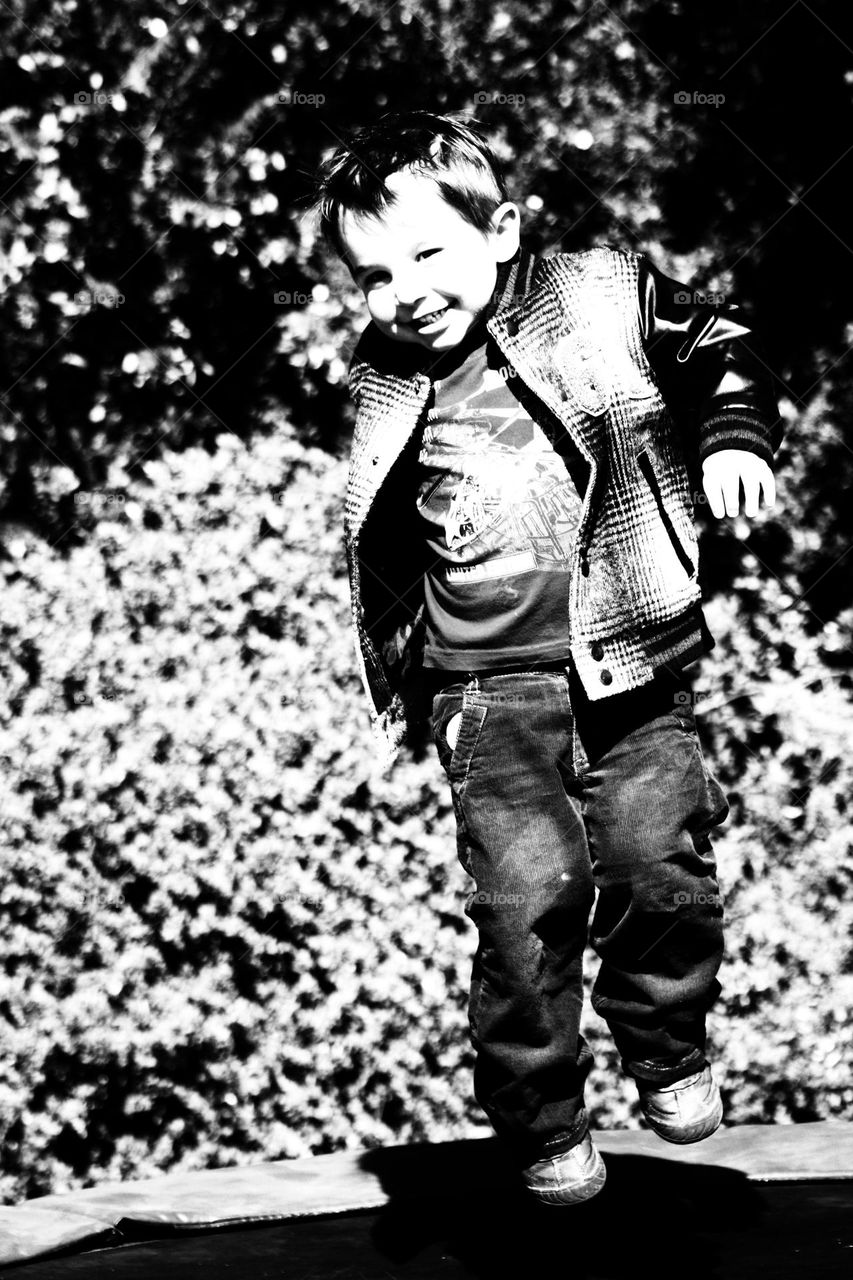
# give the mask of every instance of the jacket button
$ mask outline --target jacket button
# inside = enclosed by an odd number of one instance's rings
[[[594,660],[598,661],[602,659],[604,652],[602,644],[598,641],[594,641],[591,646],[591,655]]]
[[[605,685],[611,685],[613,677],[609,670],[601,670],[600,677],[601,683]]]

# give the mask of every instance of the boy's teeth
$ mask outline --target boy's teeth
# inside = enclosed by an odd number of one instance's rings
[[[444,308],[438,310],[428,314],[417,321],[418,325],[422,326],[430,323],[440,315],[443,314]]]

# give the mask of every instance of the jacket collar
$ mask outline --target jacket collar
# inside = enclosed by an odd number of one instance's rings
[[[486,319],[523,299],[530,289],[532,276],[536,263],[536,256],[521,245],[515,256],[508,263],[500,265],[493,298],[495,302],[486,309]]]

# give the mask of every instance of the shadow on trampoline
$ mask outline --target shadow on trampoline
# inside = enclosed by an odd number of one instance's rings
[[[726,1234],[760,1231],[769,1209],[762,1195],[742,1172],[710,1165],[679,1163],[646,1155],[606,1154],[607,1182],[600,1194],[582,1205],[559,1207],[538,1204],[530,1195],[496,1146],[461,1142],[367,1151],[359,1165],[377,1178],[389,1202],[375,1214],[371,1237],[377,1253],[400,1267],[399,1275],[420,1274],[405,1269],[427,1253],[444,1263],[444,1272],[452,1275],[451,1260],[465,1268],[458,1275],[496,1278],[549,1273],[557,1257],[575,1277],[623,1276],[688,1270],[695,1280],[731,1274],[717,1240],[722,1223]]]

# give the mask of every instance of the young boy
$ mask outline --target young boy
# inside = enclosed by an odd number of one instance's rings
[[[607,247],[537,259],[520,243],[520,218],[489,147],[471,123],[420,112],[391,115],[357,133],[320,169],[320,227],[364,294],[371,318],[354,354],[349,379],[357,409],[346,504],[346,536],[357,658],[386,767],[430,716],[438,755],[451,787],[461,862],[476,884],[465,909],[479,931],[469,1002],[476,1097],[516,1161],[526,1185],[545,1204],[573,1204],[595,1196],[606,1180],[603,1161],[590,1139],[583,1089],[593,1058],[580,1030],[583,953],[595,888],[599,897],[589,938],[602,960],[591,1005],[606,1020],[651,1129],[671,1143],[698,1142],[721,1124],[723,1104],[704,1054],[706,1013],[720,993],[722,910],[709,831],[726,820],[728,803],[703,760],[685,667],[713,645],[701,609],[691,483],[701,462],[703,490],[715,516],[738,515],[742,485],[746,516],[775,501],[771,463],[782,434],[771,383],[739,308],[705,303],[638,253]]]

